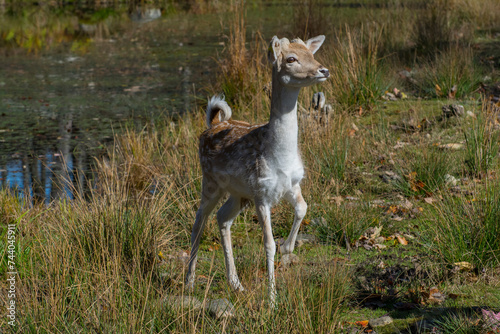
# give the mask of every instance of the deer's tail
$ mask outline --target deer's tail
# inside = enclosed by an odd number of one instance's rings
[[[218,121],[223,122],[229,120],[231,117],[232,113],[231,109],[225,100],[224,95],[216,95],[211,98],[208,102],[206,113],[206,122],[208,127],[211,127],[215,117],[218,113]]]

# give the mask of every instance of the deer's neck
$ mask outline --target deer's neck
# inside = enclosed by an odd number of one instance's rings
[[[272,150],[278,154],[291,155],[298,155],[298,134],[297,111],[297,101],[300,88],[286,87],[279,81],[277,73],[273,69],[271,108],[269,127],[270,133],[269,144]]]

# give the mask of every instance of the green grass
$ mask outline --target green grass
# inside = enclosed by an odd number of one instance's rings
[[[491,267],[497,267],[500,262],[500,210],[497,184],[487,184],[483,194],[478,194],[471,198],[458,198],[444,194],[444,200],[436,205],[433,217],[426,225],[430,233],[424,234],[425,246],[440,256],[444,262],[450,264],[465,261],[473,264],[476,268]]]
[[[445,187],[447,182],[446,176],[453,173],[453,162],[449,155],[439,151],[435,148],[419,147],[412,147],[403,152],[400,163],[395,166],[396,171],[399,177],[394,183],[395,189],[404,195],[409,197],[416,196],[430,196],[436,191]]]
[[[499,146],[498,140],[499,136],[499,132],[490,120],[490,118],[485,107],[477,119],[472,121],[472,124],[464,128],[465,145],[466,149],[464,158],[465,162],[466,172],[473,177],[485,177],[498,160]]]

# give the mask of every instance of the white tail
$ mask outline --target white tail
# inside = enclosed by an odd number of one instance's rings
[[[219,96],[214,96],[209,100],[206,111],[206,122],[208,127],[210,128],[215,117],[218,112],[219,116],[219,122],[223,122],[229,120],[232,114],[231,109],[225,100],[223,95],[217,95]],[[222,111],[222,116],[221,114]]]
[[[283,197],[292,204],[295,210],[295,216],[290,235],[280,249],[284,255],[292,253],[300,225],[307,210],[307,205],[302,196],[300,186],[304,171],[298,147],[297,100],[300,88],[325,81],[329,76],[328,70],[315,60],[313,55],[323,43],[325,36],[318,36],[305,42],[299,39],[290,41],[286,38],[280,39],[274,36],[270,45],[268,55],[273,65],[271,111],[269,124],[251,125],[245,122],[231,120],[231,109],[221,96],[212,97],[207,108],[207,129],[200,137],[199,153],[203,176],[201,200],[191,236],[192,248],[186,281],[189,287],[194,284],[195,270],[200,238],[209,216],[222,197],[229,193],[229,198],[216,214],[224,251],[227,276],[230,286],[236,290],[244,290],[238,277],[234,263],[230,228],[235,218],[250,202],[254,202],[260,223],[263,230],[268,272],[270,304],[274,305],[275,297],[274,260],[276,247],[272,232],[270,212],[272,207]],[[217,113],[219,113],[219,122],[213,122]]]

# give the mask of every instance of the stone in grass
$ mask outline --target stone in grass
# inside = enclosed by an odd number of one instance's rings
[[[378,318],[369,320],[369,326],[372,328],[382,327],[393,323],[393,319],[389,316],[383,316]]]
[[[197,310],[201,308],[202,304],[199,300],[194,297],[190,296],[180,296],[170,295],[165,297],[164,302],[174,309],[188,309]]]
[[[455,116],[464,116],[465,114],[464,107],[461,105],[456,104],[452,104],[450,105],[446,105],[442,107],[442,110],[444,118],[449,118]]]
[[[299,257],[296,255],[292,253],[288,254],[283,254],[281,258],[281,262],[284,267],[289,267],[287,266],[298,264],[300,261]]]
[[[306,243],[315,243],[316,241],[317,240],[315,235],[300,233],[297,235],[296,242],[296,247],[300,247]]]
[[[206,308],[211,316],[212,316],[217,319],[226,318],[231,318],[235,316],[235,310],[233,305],[228,299],[224,298],[223,299],[219,299],[213,300],[207,303]]]

